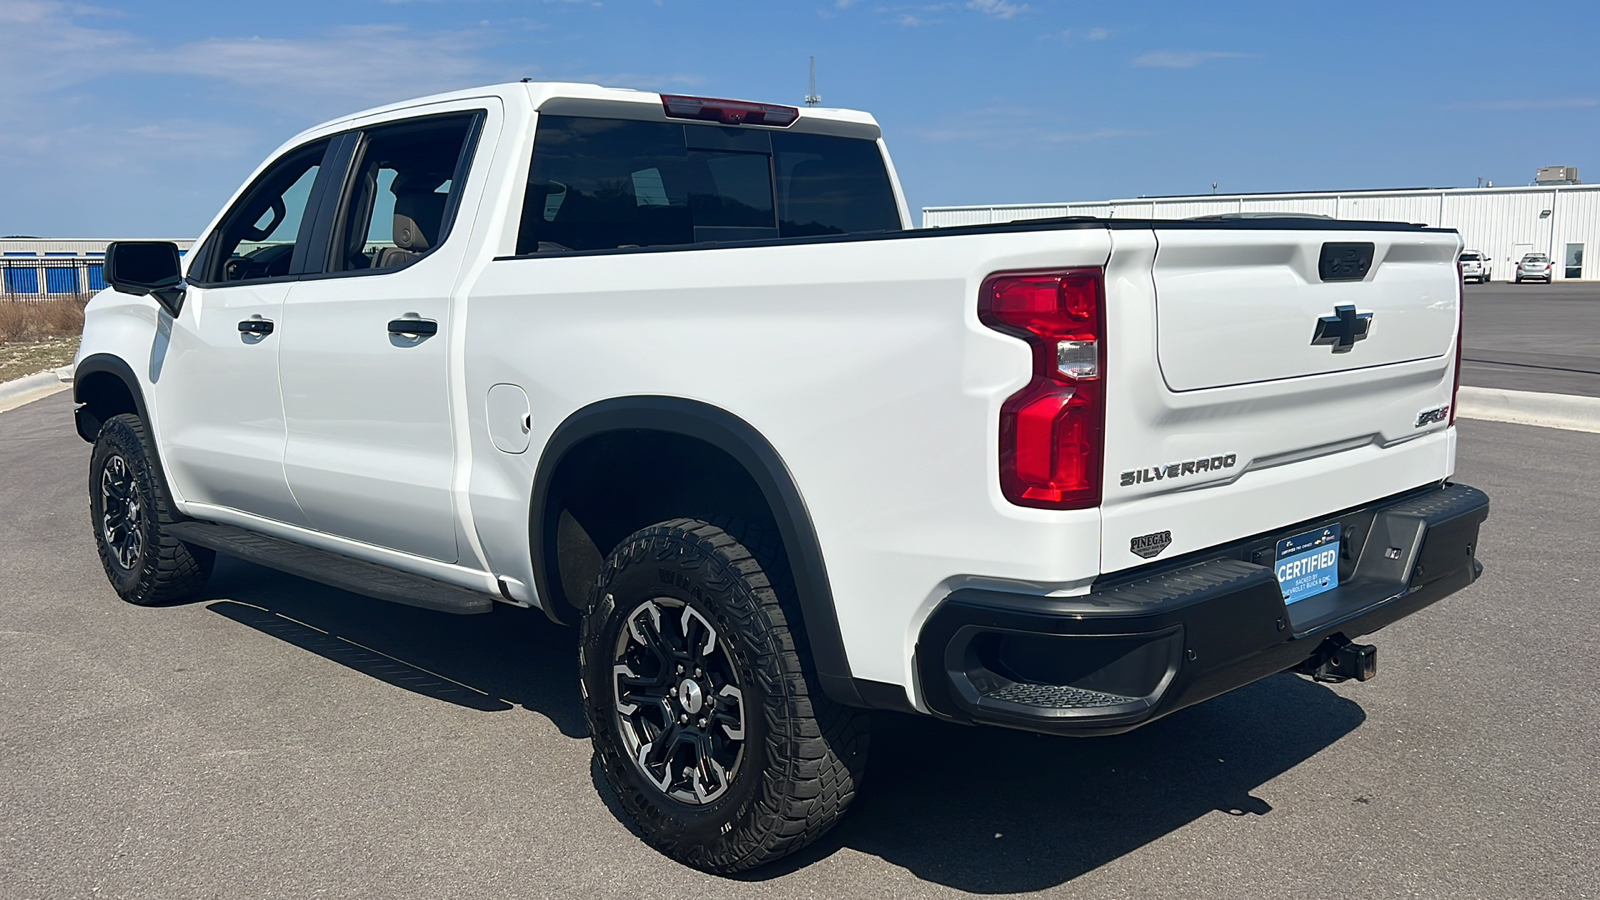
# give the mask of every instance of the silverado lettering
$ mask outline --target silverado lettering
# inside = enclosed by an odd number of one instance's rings
[[[1237,461],[1237,454],[1227,454],[1144,469],[1124,471],[1120,476],[1120,486],[1124,487],[1142,483],[1182,477],[1204,472],[1233,468]]]

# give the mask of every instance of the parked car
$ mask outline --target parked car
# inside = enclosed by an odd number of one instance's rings
[[[1517,284],[1526,281],[1542,281],[1549,284],[1552,280],[1553,274],[1552,262],[1547,255],[1538,253],[1531,253],[1525,255],[1518,264],[1514,280]]]
[[[1457,232],[1408,224],[1285,218],[1178,222],[1077,218],[916,231],[873,118],[861,113],[556,84],[515,83],[401,103],[323,124],[289,141],[256,171],[182,258],[170,242],[116,242],[106,252],[107,290],[89,303],[74,385],[78,434],[92,445],[89,494],[96,551],[117,595],[150,606],[196,596],[219,551],[388,600],[464,615],[515,605],[579,627],[575,665],[599,771],[647,842],[706,871],[741,871],[791,853],[831,827],[857,796],[873,708],[1062,735],[1113,735],[1288,669],[1328,682],[1375,675],[1376,648],[1354,641],[1473,583],[1487,496],[1453,480],[1460,303]],[[974,779],[1006,760],[973,760]]]
[[[1491,270],[1492,264],[1490,259],[1487,255],[1475,250],[1465,250],[1459,257],[1463,279],[1469,282],[1482,284],[1491,280],[1492,274]]]

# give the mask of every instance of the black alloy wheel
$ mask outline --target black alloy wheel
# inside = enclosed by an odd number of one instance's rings
[[[598,768],[644,839],[665,854],[704,871],[726,873],[760,866],[803,847],[832,827],[852,802],[865,765],[868,735],[865,713],[833,703],[815,683],[784,553],[774,532],[743,521],[681,518],[658,523],[626,537],[606,558],[583,618],[580,659],[584,705]]]
[[[181,519],[170,499],[142,420],[129,413],[110,417],[102,426],[90,458],[89,504],[97,551],[108,579],[121,599],[137,605],[157,605],[185,601],[202,589],[212,571],[215,553],[208,549],[183,543],[168,533],[167,526]]]
[[[725,794],[743,759],[746,734],[744,696],[739,674],[727,652],[727,643],[703,613],[687,602],[663,595],[640,603],[624,617],[625,627],[619,631],[614,656],[614,706],[619,736],[641,774],[666,795],[692,805],[710,804]]]
[[[143,558],[145,527],[145,504],[126,459],[119,453],[110,453],[100,468],[100,539],[116,567],[126,572],[135,570]]]

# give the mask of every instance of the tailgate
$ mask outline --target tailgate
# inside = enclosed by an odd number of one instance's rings
[[[1399,226],[1354,230],[1344,223],[1328,227],[1199,227],[1156,223],[1152,229],[1117,229],[1107,275],[1107,405],[1102,513],[1102,572],[1116,571],[1286,527],[1446,478],[1453,469],[1454,433],[1449,427],[1460,297],[1456,258],[1462,243],[1455,232]]]
[[[1456,256],[1460,243],[1455,233],[1219,230],[1158,230],[1154,277],[1158,309],[1158,354],[1165,381],[1172,390],[1184,391],[1291,378],[1442,356],[1451,351],[1456,324]],[[1341,306],[1355,307],[1339,319]]]

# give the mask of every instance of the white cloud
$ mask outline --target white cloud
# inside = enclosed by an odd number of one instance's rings
[[[1055,114],[1028,108],[994,106],[965,112],[961,116],[931,126],[911,129],[910,133],[928,142],[939,143],[981,142],[988,146],[1005,147],[1045,144],[1065,144],[1147,136],[1152,132],[1111,126],[1082,127]]]
[[[123,31],[82,25],[86,12],[64,3],[33,0],[0,0],[0,24],[5,25],[7,51],[0,55],[0,110],[8,111],[19,104],[58,103],[62,95],[99,79],[178,75],[224,91],[230,103],[293,111],[311,120],[389,101],[526,74],[499,70],[485,63],[482,50],[499,39],[491,30],[418,32],[396,25],[347,26],[321,30],[313,38],[217,37],[170,46]]]
[[[397,25],[323,29],[306,38],[220,37],[170,45],[120,29],[110,15],[91,8],[44,0],[0,0],[0,31],[6,43],[0,61],[0,121],[33,123],[34,127],[0,129],[0,179],[14,187],[0,211],[0,232],[107,231],[186,233],[274,146],[294,131],[335,115],[424,93],[530,74],[500,71],[485,61],[483,50],[500,36],[488,31],[416,32]]]
[[[494,39],[483,32],[454,31],[420,34],[395,24],[332,28],[315,38],[212,38],[179,46],[129,55],[127,66],[137,71],[188,76],[250,88],[250,101],[277,108],[321,110],[322,115],[480,83],[494,77],[478,52]],[[397,70],[408,73],[405,79],[395,79]]]
[[[915,27],[942,24],[945,20],[938,15],[960,7],[958,3],[945,2],[935,3],[884,5],[874,6],[871,11],[882,21],[906,27]],[[853,6],[857,0],[849,0]]]
[[[941,143],[976,141],[1007,146],[1046,143],[1051,144],[1078,143],[1120,138],[1148,136],[1151,132],[1129,129],[1101,127],[1084,131],[1052,130],[1047,128],[1013,127],[998,141],[995,132],[963,126],[953,126],[941,128],[914,129],[913,133],[927,141]]]
[[[646,74],[627,72],[615,72],[611,73],[551,76],[551,80],[561,80],[597,84],[603,86],[650,90],[677,87],[693,87],[706,83],[704,76],[688,73],[664,74]]]
[[[1494,110],[1503,111],[1600,107],[1600,99],[1590,98],[1561,98],[1557,99],[1530,99],[1451,103],[1445,108],[1464,110]]]
[[[0,22],[6,35],[6,52],[0,55],[0,79],[8,88],[0,94],[0,103],[115,71],[114,61],[135,48],[139,41],[125,32],[82,27],[71,16],[77,11],[59,2],[0,1]]]
[[[967,7],[993,17],[1001,19],[1009,19],[1029,9],[1026,3],[1014,3],[1009,0],[969,0]]]
[[[1065,43],[1072,43],[1080,41],[1101,41],[1107,39],[1111,33],[1108,29],[1100,27],[1086,29],[1069,29],[1041,35],[1041,39],[1057,41]]]
[[[1212,60],[1228,58],[1251,58],[1253,54],[1213,51],[1151,51],[1135,58],[1132,63],[1139,66],[1163,68],[1193,68]]]

